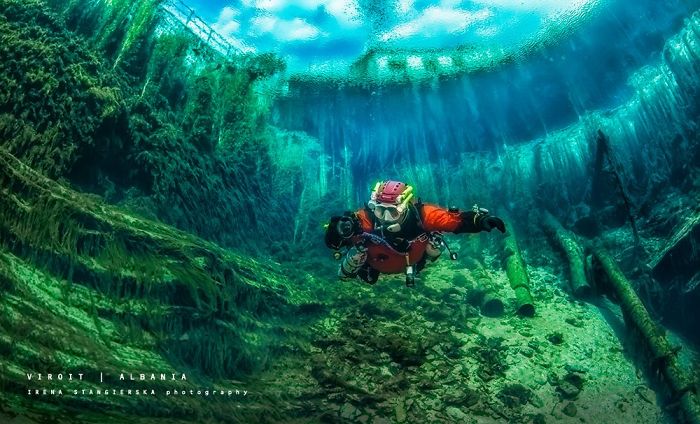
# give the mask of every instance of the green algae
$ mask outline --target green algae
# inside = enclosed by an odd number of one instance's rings
[[[7,194],[1,197],[0,277],[6,293],[0,303],[0,322],[3,332],[0,348],[5,370],[14,370],[2,378],[13,382],[13,393],[20,393],[33,386],[25,379],[17,379],[16,370],[61,370],[90,373],[182,369],[206,377],[204,381],[226,378],[241,378],[266,366],[272,355],[277,323],[270,311],[293,310],[294,288],[286,284],[280,274],[256,261],[162,224],[132,216],[91,196],[79,194],[32,170],[4,150],[0,150],[0,179]],[[104,402],[97,402],[88,408],[128,403],[128,398],[113,397]],[[155,403],[141,413],[147,414],[153,408],[173,408],[173,399]],[[30,399],[8,394],[8,401],[19,408]],[[83,398],[62,402],[64,408],[82,407]],[[37,403],[33,408],[51,408],[54,399]],[[169,383],[154,383],[157,390],[165,390]],[[208,407],[196,413],[212,413]],[[183,388],[191,388],[196,383],[186,383]]]
[[[252,215],[253,193],[268,193],[266,182],[252,178],[254,174],[269,170],[267,147],[272,141],[264,137],[264,121],[270,102],[260,102],[257,92],[266,84],[264,80],[284,68],[284,63],[272,55],[249,55],[233,58],[207,53],[196,36],[181,29],[175,31],[160,12],[159,2],[48,2],[51,8],[36,0],[27,2],[9,1],[0,4],[3,57],[8,58],[0,66],[0,136],[4,147],[24,162],[53,178],[68,180],[77,187],[103,195],[110,200],[231,247],[246,241],[271,218]],[[250,248],[259,251],[262,247],[250,242]]]

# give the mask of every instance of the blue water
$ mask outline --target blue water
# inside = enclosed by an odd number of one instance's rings
[[[285,128],[305,131],[321,140],[325,151],[340,162],[344,151],[352,152],[351,162],[354,174],[359,178],[371,171],[398,163],[460,162],[460,153],[476,151],[502,151],[503,146],[527,142],[575,123],[588,112],[611,110],[627,102],[634,92],[627,81],[644,66],[659,64],[664,43],[683,26],[683,19],[700,5],[698,1],[689,2],[671,1],[630,5],[624,2],[607,3],[602,11],[564,40],[554,45],[542,48],[510,65],[497,66],[490,70],[451,78],[441,82],[342,88],[311,82],[290,85],[292,95],[281,98],[278,104],[275,123]]]

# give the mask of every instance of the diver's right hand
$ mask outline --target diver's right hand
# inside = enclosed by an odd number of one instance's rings
[[[500,232],[505,233],[506,230],[504,221],[498,217],[492,216],[485,216],[480,223],[483,231],[490,232],[493,228],[497,228]]]

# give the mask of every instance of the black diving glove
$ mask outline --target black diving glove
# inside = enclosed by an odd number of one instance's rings
[[[497,217],[493,216],[485,216],[479,222],[483,231],[490,232],[493,228],[497,228],[500,232],[505,233],[506,229],[505,230],[505,225],[503,220]]]

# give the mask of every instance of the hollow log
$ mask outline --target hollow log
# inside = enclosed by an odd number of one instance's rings
[[[486,292],[484,295],[480,305],[480,311],[482,315],[489,317],[501,317],[504,312],[504,306],[503,302],[497,295],[492,292]]]
[[[517,309],[517,314],[530,317],[534,315],[535,311],[534,302],[530,293],[530,282],[528,274],[518,246],[517,241],[511,220],[504,218],[508,230],[504,240],[505,262],[506,272],[511,286],[515,293]]]
[[[592,289],[587,279],[584,264],[584,250],[577,240],[575,235],[569,231],[565,229],[553,215],[546,210],[543,214],[543,221],[545,231],[553,242],[557,243],[566,256],[569,265],[571,289],[575,297],[582,298],[591,295]]]
[[[472,275],[477,277],[476,281],[473,280],[468,288],[467,302],[476,308],[478,308],[482,315],[489,317],[501,317],[504,313],[505,307],[502,298],[496,291],[496,285],[492,280],[482,263],[475,258],[469,258],[470,268],[473,270]]]
[[[654,322],[637,294],[614,260],[601,247],[597,246],[593,248],[596,262],[607,278],[597,284],[603,284],[612,294],[625,314],[639,331],[654,357],[654,363],[661,372],[674,400],[678,400],[686,422],[690,424],[700,424],[700,404],[697,398],[695,384],[678,364],[676,356],[677,350],[672,347],[661,328]]]

